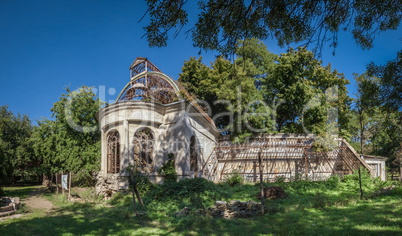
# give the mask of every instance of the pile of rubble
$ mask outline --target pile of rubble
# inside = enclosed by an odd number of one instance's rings
[[[16,212],[20,205],[20,198],[16,197],[15,198],[3,197],[0,202],[0,216],[5,216],[10,215]]]
[[[104,199],[107,200],[118,190],[117,183],[118,183],[117,176],[103,177],[105,176],[98,176],[97,178],[97,182],[95,187],[97,195],[102,195],[106,198]]]
[[[224,201],[216,201],[214,206],[210,207],[206,210],[206,214],[215,217],[225,218],[229,219],[236,218],[246,218],[261,215],[261,203],[252,201],[245,202],[234,200],[233,200],[229,202],[228,203]]]
[[[272,186],[270,187],[265,187],[264,190],[264,195],[266,199],[276,199],[287,198],[288,196],[286,192],[280,187],[276,186]],[[257,196],[258,199],[261,199],[261,193],[258,193]]]

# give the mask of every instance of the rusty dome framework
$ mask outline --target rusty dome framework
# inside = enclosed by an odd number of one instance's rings
[[[137,57],[130,67],[130,74],[131,78],[129,83],[126,85],[118,96],[117,102],[134,100],[135,101],[150,101],[163,104],[168,104],[177,101],[181,100],[180,91],[178,86],[175,81],[170,78],[166,75],[162,73],[162,71],[146,58],[142,57]]]

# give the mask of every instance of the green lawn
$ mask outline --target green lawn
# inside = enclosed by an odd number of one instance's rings
[[[258,191],[258,185],[244,185],[232,187],[225,185],[209,185],[208,190],[204,191],[205,185],[189,181],[184,185],[175,183],[165,187],[157,186],[142,195],[147,206],[147,216],[134,217],[130,194],[119,194],[107,204],[103,202],[91,203],[68,203],[63,196],[59,195],[46,196],[59,208],[53,212],[47,213],[42,211],[32,212],[21,218],[0,221],[0,235],[402,235],[402,191],[400,186],[390,194],[377,196],[371,195],[375,190],[385,184],[380,182],[366,183],[365,188],[366,199],[359,201],[359,194],[355,180],[351,178],[340,182],[336,181],[312,182],[303,181],[288,183],[275,183],[270,185],[281,185],[289,195],[288,199],[274,200],[266,200],[268,214],[264,216],[246,219],[216,219],[205,216],[196,215],[194,210],[190,216],[177,218],[173,213],[185,206],[195,207],[195,198],[201,199],[206,206],[210,206],[214,200],[258,200],[254,197]],[[26,194],[26,189],[18,188],[14,189],[6,188],[7,194]]]

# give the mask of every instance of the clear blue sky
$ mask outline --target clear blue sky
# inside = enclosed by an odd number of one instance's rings
[[[9,105],[9,109],[16,113],[27,114],[33,121],[42,117],[51,118],[50,109],[64,91],[66,85],[73,89],[85,85],[97,88],[104,87],[106,91],[105,101],[113,100],[129,80],[129,72],[128,68],[137,56],[147,57],[165,73],[173,79],[177,79],[184,61],[198,55],[199,49],[193,47],[191,39],[182,34],[168,42],[168,46],[164,48],[149,48],[146,38],[142,38],[144,33],[143,28],[147,23],[147,18],[138,23],[146,10],[145,2],[141,0],[132,1],[124,0],[113,1],[97,0],[62,1],[56,0],[0,0],[0,105]],[[388,60],[394,59],[397,51],[402,49],[402,26],[396,31],[384,32],[376,38],[373,49],[364,51],[357,46],[349,34],[341,33],[336,55],[332,57],[332,48],[325,48],[322,59],[324,65],[331,63],[333,68],[343,73],[352,82],[348,89],[352,97],[355,90],[352,73],[363,73],[367,64],[371,61],[382,65]],[[274,40],[265,42],[271,52],[279,54],[285,52],[287,48],[279,48]],[[217,52],[202,52],[203,62],[209,65]]]

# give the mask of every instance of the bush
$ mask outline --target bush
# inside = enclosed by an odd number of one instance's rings
[[[177,204],[190,206],[198,208],[205,208],[206,205],[211,205],[223,195],[216,185],[212,182],[202,178],[194,178],[192,179],[185,179],[178,182],[166,182],[161,185],[156,185],[147,195],[147,200],[154,200],[166,202],[174,202]]]
[[[226,176],[225,179],[225,183],[229,184],[228,185],[233,187],[234,186],[243,184],[244,180],[243,177],[238,171],[234,170],[230,176]]]
[[[331,176],[326,182],[328,187],[334,188],[338,187],[341,181],[338,175],[333,175],[335,176]]]
[[[312,200],[312,207],[318,209],[323,209],[331,204],[327,196],[320,194],[318,194],[314,196]]]
[[[170,153],[168,155],[168,161],[165,163],[163,165],[159,171],[159,174],[164,175],[164,181],[167,182],[176,182],[177,180],[177,175],[176,171],[175,166],[174,154]]]

